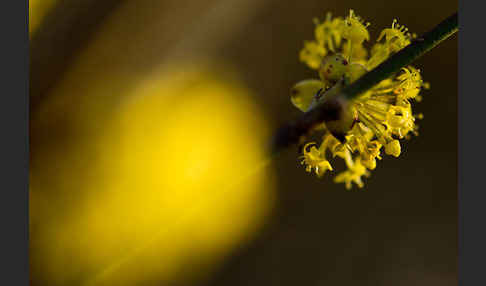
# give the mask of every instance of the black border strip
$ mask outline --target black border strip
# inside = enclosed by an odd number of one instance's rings
[[[2,170],[0,174],[1,190],[0,220],[2,227],[0,236],[2,239],[0,252],[2,261],[0,284],[5,285],[29,285],[28,230],[29,230],[28,201],[29,155],[28,135],[29,73],[28,4],[28,0],[20,1],[2,1],[0,21],[0,33],[2,37],[1,52],[2,86],[0,100],[0,128],[2,135],[0,140],[1,144],[0,165]]]
[[[484,144],[484,117],[486,105],[486,95],[484,86],[486,61],[484,55],[485,48],[484,41],[484,27],[483,22],[484,16],[483,7],[473,7],[472,3],[483,6],[485,2],[477,1],[471,1],[460,0],[459,5],[459,56],[459,65],[458,78],[459,82],[458,101],[458,179],[459,227],[458,231],[459,269],[459,285],[486,285],[485,267],[486,247],[486,226],[485,222],[486,214],[486,189],[484,180],[486,176],[485,171],[486,153],[483,148]]]

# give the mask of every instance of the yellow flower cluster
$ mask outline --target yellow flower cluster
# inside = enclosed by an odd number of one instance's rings
[[[416,117],[421,119],[422,115],[413,115],[410,102],[413,98],[419,101],[421,98],[419,94],[422,88],[428,88],[428,84],[423,82],[419,70],[409,66],[393,76],[384,80],[348,104],[346,119],[318,126],[324,132],[320,146],[313,142],[304,144],[302,162],[308,172],[314,172],[320,177],[333,169],[325,153],[342,158],[348,169],[335,177],[335,182],[344,183],[349,190],[354,182],[359,187],[363,187],[362,176],[367,177],[376,166],[376,160],[381,158],[382,146],[385,154],[397,157],[402,153],[399,139],[409,138],[410,133],[417,134]],[[301,110],[305,112],[313,107],[315,103],[322,100],[356,80],[363,74],[380,64],[390,56],[406,46],[412,41],[415,35],[408,33],[408,29],[400,25],[394,19],[391,28],[383,29],[376,42],[369,51],[364,45],[369,40],[368,25],[351,10],[346,18],[333,18],[329,13],[323,22],[316,21],[315,40],[306,43],[300,54],[300,60],[306,63],[309,67],[318,71],[320,79],[309,79],[297,83],[291,91],[292,103]]]

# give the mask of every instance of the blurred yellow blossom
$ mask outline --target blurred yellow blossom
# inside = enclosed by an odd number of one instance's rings
[[[272,173],[266,168],[262,146],[268,134],[267,125],[258,107],[250,99],[251,92],[234,79],[219,76],[217,72],[189,66],[172,69],[170,74],[156,72],[121,94],[111,96],[104,99],[118,97],[119,103],[95,109],[89,104],[72,106],[86,117],[75,125],[67,121],[73,133],[79,133],[79,141],[66,142],[60,147],[40,155],[42,166],[35,164],[31,171],[31,268],[38,281],[45,281],[52,285],[136,285],[156,280],[163,284],[184,276],[185,269],[197,264],[199,271],[190,270],[191,275],[204,275],[235,246],[250,238],[262,223],[272,204],[273,184]],[[83,100],[99,102],[102,97],[88,96]],[[43,118],[53,116],[47,111],[42,113]]]

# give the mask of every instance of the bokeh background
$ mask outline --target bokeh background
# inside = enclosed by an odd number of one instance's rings
[[[337,285],[456,285],[457,279],[457,35],[415,62],[431,86],[415,109],[426,116],[420,123],[420,135],[407,142],[399,159],[384,157],[363,188],[346,191],[343,185],[334,184],[330,175],[320,179],[305,172],[299,164],[297,149],[292,148],[275,160],[267,160],[263,149],[275,128],[301,114],[289,101],[289,88],[298,80],[315,77],[314,73],[297,59],[304,40],[313,39],[313,17],[323,17],[327,11],[344,17],[351,7],[369,23],[372,41],[395,19],[420,35],[457,10],[457,1],[370,1],[182,0],[29,0],[30,73],[30,253],[31,285]]]

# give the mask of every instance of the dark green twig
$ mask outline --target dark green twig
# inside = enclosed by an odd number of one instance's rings
[[[367,73],[354,83],[343,89],[343,96],[348,99],[352,99],[359,95],[393,74],[397,72],[402,68],[410,64],[415,60],[436,46],[441,42],[449,37],[458,30],[458,17],[456,12],[455,14],[446,19],[430,31],[421,37],[414,40],[414,42],[395,54],[371,71]]]
[[[271,153],[275,154],[292,145],[298,142],[299,138],[309,132],[317,124],[327,121],[338,120],[342,111],[349,100],[351,100],[374,86],[383,80],[398,72],[401,68],[405,67],[424,54],[455,33],[458,29],[458,16],[456,12],[427,33],[413,41],[412,43],[389,58],[374,69],[364,75],[354,83],[344,88],[338,96],[325,101],[306,113],[295,121],[279,129],[274,138],[271,147]]]

